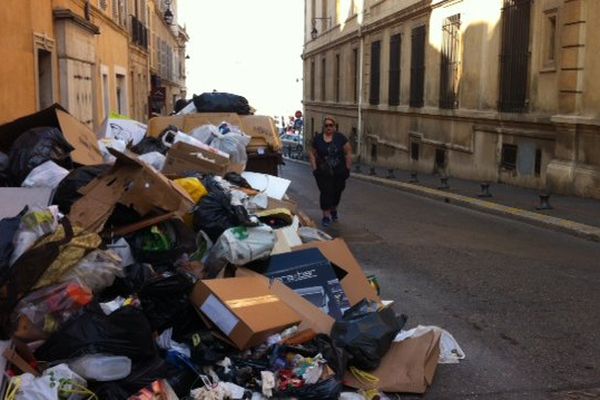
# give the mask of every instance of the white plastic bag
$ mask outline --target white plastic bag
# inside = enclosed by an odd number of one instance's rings
[[[60,278],[61,283],[74,279],[78,279],[87,286],[95,293],[99,292],[113,284],[115,277],[125,277],[120,257],[115,253],[109,250],[107,251],[97,249],[84,256],[76,265]]]
[[[329,235],[323,231],[316,228],[310,227],[299,227],[297,232],[303,243],[307,243],[315,241],[327,241],[334,239]]]
[[[165,162],[166,158],[164,155],[159,152],[150,152],[142,155],[138,155],[138,158],[145,163],[151,166],[158,171],[162,171],[164,167]]]
[[[108,150],[108,148],[112,148],[120,152],[125,152],[127,148],[127,144],[125,141],[114,138],[105,138],[98,141],[98,145],[100,150],[102,154],[104,163],[108,164],[112,164],[116,161],[116,157],[113,156]]]
[[[69,361],[68,365],[74,372],[87,379],[99,381],[111,381],[121,379],[127,377],[131,372],[132,360],[125,356],[118,356],[107,354],[102,354],[98,353],[85,355]]]
[[[86,389],[87,385],[87,381],[74,372],[65,364],[59,364],[51,368],[46,369],[40,377],[36,377],[28,373],[13,377],[10,382],[8,392],[12,386],[18,388],[13,400],[57,400],[62,399],[77,400],[85,398],[81,395],[82,389]]]
[[[409,338],[421,336],[431,331],[438,331],[441,333],[440,342],[440,353],[438,363],[441,364],[455,364],[466,357],[465,354],[453,336],[447,331],[442,328],[435,326],[424,326],[420,325],[408,331],[401,331],[394,340],[396,342],[402,341]]]
[[[13,241],[14,249],[10,261],[10,266],[26,251],[34,245],[37,240],[46,235],[55,232],[58,226],[58,222],[60,214],[57,206],[51,206],[42,210],[34,210],[27,213],[21,218],[19,229],[14,236]]]
[[[232,131],[226,134],[219,134],[211,141],[211,146],[223,152],[228,154],[231,162],[237,164],[241,164],[245,165],[247,161],[247,157],[246,146],[250,143],[251,137],[242,133],[237,133]]]
[[[205,124],[191,131],[190,135],[195,138],[206,144],[210,145],[213,138],[219,134],[219,129],[215,125],[209,124]]]
[[[122,141],[127,144],[134,146],[141,142],[146,135],[147,129],[147,125],[137,121],[129,119],[112,118],[107,121],[105,136],[107,138],[113,138]]]
[[[23,187],[47,187],[55,189],[64,178],[69,174],[68,170],[49,160],[39,165],[31,171],[21,185]]]

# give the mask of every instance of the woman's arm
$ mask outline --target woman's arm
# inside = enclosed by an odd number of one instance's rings
[[[315,148],[311,148],[309,152],[309,160],[311,167],[312,171],[314,171],[317,169],[316,156],[316,150]]]
[[[347,142],[343,147],[345,158],[346,168],[349,170],[351,170],[352,162],[352,148],[349,142]]]

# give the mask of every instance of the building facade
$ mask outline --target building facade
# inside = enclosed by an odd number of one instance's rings
[[[323,117],[328,114],[337,117],[340,131],[348,134],[361,161],[374,165],[440,174],[483,181],[500,182],[600,199],[600,96],[598,76],[600,72],[599,29],[591,22],[600,16],[600,1],[589,0],[306,0],[304,64],[304,98],[306,133],[320,131]]]
[[[176,2],[169,0],[9,0],[0,11],[0,46],[4,61],[0,66],[0,84],[3,89],[0,95],[0,124],[39,110],[57,102],[92,129],[98,129],[111,113],[121,114],[140,121],[146,121],[151,112],[152,94],[151,80],[153,71],[151,61],[153,46],[150,38],[172,43],[177,52],[166,54],[172,64],[178,65],[182,70],[176,81],[178,95],[185,96],[185,68],[184,61],[187,38],[185,30],[167,17],[176,13]],[[172,111],[172,98],[157,112],[166,114]],[[158,70],[158,76],[162,77],[163,71]],[[164,72],[165,79],[171,77]]]

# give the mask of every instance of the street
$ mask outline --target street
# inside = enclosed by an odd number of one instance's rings
[[[395,300],[395,312],[408,314],[407,329],[419,325],[437,325],[451,332],[467,355],[459,365],[439,365],[433,384],[424,399],[584,399],[600,397],[600,263],[600,244],[517,222],[350,178],[340,208],[340,221],[325,231],[332,235],[344,238],[366,272],[377,274],[383,299]],[[289,193],[306,213],[316,221],[320,221],[317,187],[307,165],[287,161],[280,174],[292,181]],[[421,398],[401,395],[402,399]]]

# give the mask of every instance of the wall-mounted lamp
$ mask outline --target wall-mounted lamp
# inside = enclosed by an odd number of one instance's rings
[[[164,13],[164,18],[165,22],[169,25],[172,25],[174,19],[174,15],[170,9],[170,7],[172,0],[163,0],[166,9]]]
[[[318,34],[318,32],[316,28],[316,21],[319,20],[326,20],[329,22],[328,26],[331,22],[331,17],[316,17],[312,18],[312,25],[311,36],[313,40],[317,38]]]
[[[187,55],[185,57],[186,60],[190,59],[190,57],[191,56]]]

